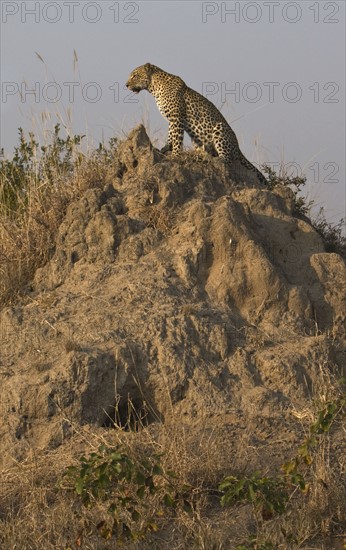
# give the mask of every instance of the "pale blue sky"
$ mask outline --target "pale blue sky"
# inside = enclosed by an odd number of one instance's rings
[[[151,137],[163,145],[168,125],[158,112],[154,100],[145,91],[133,99],[124,88],[128,75],[136,66],[149,62],[183,78],[188,85],[209,97],[221,110],[236,132],[243,151],[253,162],[294,162],[305,171],[309,181],[306,190],[318,205],[325,205],[329,220],[338,221],[345,214],[345,3],[341,1],[230,1],[226,2],[176,1],[147,1],[127,2],[75,0],[47,1],[1,1],[1,145],[9,156],[17,140],[17,127],[22,126],[25,130],[49,128],[61,117],[67,124],[67,111],[72,112],[72,126],[75,133],[88,133],[90,142],[122,134],[144,119]],[[42,122],[42,112],[48,112],[51,121]],[[74,49],[78,56],[78,66],[74,66]],[[39,52],[45,64],[34,53]],[[36,94],[27,93],[35,88]]]

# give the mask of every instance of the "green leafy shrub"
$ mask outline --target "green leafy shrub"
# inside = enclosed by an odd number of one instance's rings
[[[288,486],[283,477],[263,477],[258,471],[250,476],[237,477],[233,476],[228,476],[219,484],[219,490],[224,492],[221,501],[221,506],[228,506],[238,502],[248,502],[253,505],[256,512],[260,512],[263,519],[269,519],[276,514],[281,514],[285,511],[287,502],[289,497]]]
[[[188,499],[190,487],[184,486],[177,488],[176,477],[172,471],[165,472],[162,467],[159,454],[135,461],[120,449],[102,445],[97,452],[93,452],[87,457],[80,457],[80,466],[72,466],[67,469],[64,476],[62,487],[73,491],[81,500],[84,506],[91,508],[97,504],[104,503],[108,518],[98,523],[97,528],[100,535],[107,540],[114,536],[118,541],[123,541],[129,538],[133,540],[142,540],[148,532],[158,530],[157,519],[165,514],[164,509],[174,509],[179,507],[188,512],[192,510]]]

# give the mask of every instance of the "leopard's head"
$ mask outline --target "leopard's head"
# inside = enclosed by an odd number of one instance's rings
[[[138,67],[132,71],[126,83],[126,87],[138,94],[141,90],[146,89],[150,86],[151,78],[152,74],[156,68],[155,66],[150,64],[151,63],[146,63],[146,64]]]

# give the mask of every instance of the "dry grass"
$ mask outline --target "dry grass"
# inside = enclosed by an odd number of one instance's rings
[[[72,158],[69,166],[59,165],[55,157],[38,157],[33,153],[29,167],[24,167],[25,178],[21,184],[16,181],[15,173],[22,169],[15,164],[8,169],[0,171],[0,306],[13,301],[29,283],[36,269],[45,264],[52,255],[57,231],[69,204],[81,196],[87,188],[103,186],[113,179],[117,166],[112,155],[81,154],[76,144],[72,151]]]
[[[101,443],[119,447],[136,462],[144,456],[161,455],[164,469],[176,471],[178,483],[191,485],[190,501],[193,507],[193,513],[187,513],[179,509],[172,511],[168,509],[157,520],[159,530],[139,542],[127,542],[124,547],[130,550],[168,549],[231,550],[248,540],[251,535],[257,535],[258,549],[272,548],[280,550],[316,549],[323,550],[342,549],[342,528],[345,524],[346,488],[344,482],[345,462],[341,447],[343,439],[343,427],[340,420],[333,426],[332,432],[323,436],[315,454],[311,470],[307,472],[308,490],[305,494],[293,494],[284,514],[266,522],[257,515],[249,504],[237,505],[227,509],[221,509],[217,487],[224,475],[247,470],[248,455],[254,452],[250,446],[241,449],[238,442],[227,439],[224,427],[216,424],[212,425],[206,419],[193,428],[184,424],[180,415],[173,414],[164,423],[157,421],[147,426],[143,424],[134,431],[126,431],[116,426],[112,429],[75,428],[78,432],[71,441],[54,451],[40,454],[33,451],[31,458],[2,472],[0,503],[0,540],[2,548],[23,550],[44,548],[48,550],[59,548],[114,549],[115,540],[105,541],[98,535],[97,524],[107,515],[101,505],[89,510],[84,507],[76,496],[58,487],[67,466],[77,464],[80,456],[97,450]],[[322,404],[340,394],[339,386],[327,372],[325,365],[321,365],[321,375],[316,396],[301,413],[301,438]],[[159,508],[157,496],[149,497],[146,516]],[[288,458],[293,450],[285,449],[282,462]]]
[[[81,433],[74,438],[74,442],[48,454],[36,456],[24,464],[17,464],[2,473],[2,480],[0,502],[0,542],[2,548],[37,549],[43,546],[48,550],[55,548],[78,548],[79,540],[83,541],[81,547],[88,549],[114,548],[114,541],[105,542],[97,534],[96,524],[105,516],[102,507],[86,510],[73,495],[56,488],[66,467],[75,463],[84,449],[86,453],[97,450],[101,442],[110,445],[120,445],[128,455],[135,459],[158,452],[163,453],[163,465],[165,469],[174,468],[181,483],[194,483],[196,493],[193,497],[194,511],[192,515],[179,511],[175,513],[168,511],[166,516],[159,521],[160,531],[141,543],[126,544],[126,548],[136,550],[148,548],[184,548],[188,540],[190,548],[213,548],[200,541],[221,539],[229,521],[229,512],[221,513],[216,502],[208,502],[206,492],[201,489],[206,487],[205,482],[217,484],[220,474],[215,463],[215,453],[221,451],[215,434],[206,438],[202,435],[197,445],[191,432],[177,423],[167,428],[161,424],[157,429],[144,428],[138,432],[125,432],[119,429],[104,431]],[[157,504],[155,494],[150,501],[150,510],[157,508]],[[215,534],[215,524],[223,525],[220,533]]]
[[[345,453],[345,427],[343,423],[345,411],[341,411],[330,433],[322,436],[316,449],[311,467],[306,473],[307,491],[299,498],[293,494],[288,508],[288,512],[268,522],[264,522],[258,526],[257,534],[260,540],[269,541],[274,544],[274,548],[295,550],[301,548],[308,550],[343,550],[346,539],[346,510],[344,504],[346,500],[346,485],[345,472],[346,468]],[[302,441],[309,435],[309,427],[314,423],[325,406],[329,402],[337,402],[340,397],[345,396],[334,366],[321,354],[319,366],[319,375],[312,392],[311,400],[307,402],[306,407],[300,411],[293,409],[292,414],[300,420],[302,428]]]

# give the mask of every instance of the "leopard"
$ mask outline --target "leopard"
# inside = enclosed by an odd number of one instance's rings
[[[235,166],[238,176],[247,180],[251,174],[256,181],[266,185],[267,181],[263,174],[244,156],[240,149],[236,135],[222,114],[212,102],[201,94],[186,85],[180,77],[169,73],[150,63],[146,63],[132,70],[126,83],[128,89],[137,94],[143,90],[147,90],[155,99],[159,111],[168,121],[169,125],[167,142],[161,150],[163,154],[171,152],[172,156],[177,156],[181,151],[183,147],[184,131],[190,136],[193,146],[222,159],[226,164]]]

